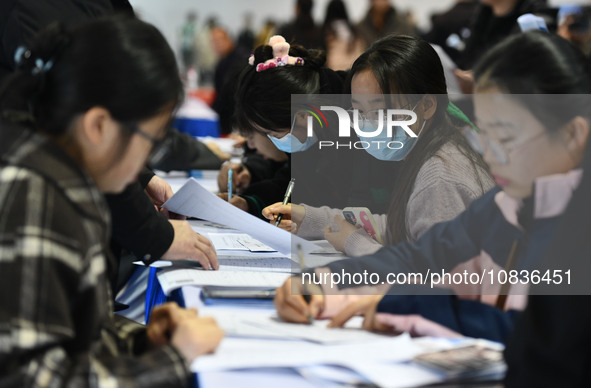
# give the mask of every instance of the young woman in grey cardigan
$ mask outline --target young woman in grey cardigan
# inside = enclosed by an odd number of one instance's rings
[[[371,117],[388,108],[409,109],[417,114],[417,122],[409,126],[418,137],[410,137],[399,129],[393,138],[404,145],[395,150],[372,142],[365,150],[377,159],[394,162],[391,170],[383,171],[384,179],[395,179],[396,183],[390,193],[390,206],[387,214],[373,215],[383,237],[384,244],[390,245],[409,240],[415,241],[434,224],[452,219],[464,210],[474,200],[493,187],[493,182],[480,156],[471,149],[459,130],[470,123],[460,110],[449,102],[443,70],[439,57],[430,45],[417,38],[391,35],[378,41],[356,60],[350,72],[348,81],[351,91],[353,108],[357,109],[359,126],[364,123],[363,131],[369,132],[373,129]],[[278,213],[284,214],[281,227],[288,229],[307,239],[326,239],[337,249],[350,256],[359,256],[374,253],[382,246],[363,229],[354,227],[342,218],[340,209],[302,205],[282,205],[278,203],[264,209],[263,214],[272,221]]]

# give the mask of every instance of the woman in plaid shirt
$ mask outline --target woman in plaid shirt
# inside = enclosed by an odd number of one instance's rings
[[[190,363],[199,355],[214,351],[224,334],[211,318],[198,318],[195,311],[182,309],[171,303],[153,311],[152,320],[146,328],[114,316],[108,278],[117,269],[108,250],[110,218],[102,193],[117,193],[134,180],[149,156],[159,157],[168,122],[183,93],[173,53],[160,33],[152,26],[135,19],[113,18],[95,21],[72,31],[53,25],[33,40],[30,47],[17,50],[18,71],[0,89],[0,304],[0,387],[50,386],[55,387],[176,387],[187,385]]]

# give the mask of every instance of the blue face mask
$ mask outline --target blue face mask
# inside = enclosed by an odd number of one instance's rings
[[[308,149],[318,141],[318,139],[313,131],[313,137],[307,137],[305,142],[303,143],[295,136],[291,132],[281,138],[280,138],[267,134],[269,138],[278,149],[284,152],[289,153],[300,152],[304,151]]]
[[[387,131],[383,130],[378,136],[372,137],[359,136],[360,140],[368,142],[370,146],[364,149],[367,152],[375,158],[384,161],[399,161],[405,159],[414,147],[419,137],[410,137],[401,126],[393,127],[393,137],[387,137]],[[364,132],[374,132],[378,129],[366,120],[363,127]],[[425,120],[419,130],[419,134],[421,133],[426,123]]]

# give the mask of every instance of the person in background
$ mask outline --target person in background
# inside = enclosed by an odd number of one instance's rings
[[[212,106],[219,116],[221,133],[228,136],[232,131],[231,117],[234,109],[232,104],[233,94],[235,90],[235,84],[234,80],[238,77],[240,72],[247,64],[248,57],[250,53],[240,46],[236,46],[226,29],[219,27],[213,27],[211,31],[212,46],[215,53],[219,60],[215,67],[214,80],[214,87],[216,91],[216,98]]]
[[[582,173],[581,166],[590,131],[589,96],[591,89],[591,74],[587,59],[574,46],[557,36],[538,30],[516,35],[498,45],[483,57],[475,69],[476,81],[475,107],[480,133],[465,131],[475,149],[482,153],[498,186],[471,204],[468,209],[453,220],[435,225],[414,244],[407,242],[384,248],[372,255],[333,262],[325,267],[310,270],[319,278],[326,272],[342,274],[377,273],[382,280],[390,274],[432,273],[471,274],[507,272],[538,269],[561,216],[579,182]],[[507,289],[498,282],[483,278],[480,283],[473,280],[450,283],[433,288],[416,284],[397,284],[390,287],[387,283],[365,283],[366,287],[324,284],[322,293],[312,295],[308,305],[301,296],[302,284],[300,278],[291,278],[278,290],[275,302],[280,315],[290,321],[305,322],[310,316],[333,317],[331,326],[342,326],[352,315],[366,314],[365,328],[379,330],[409,331],[414,335],[435,335],[434,325],[440,329],[439,335],[453,336],[461,335],[506,341],[516,318],[526,306],[527,285]],[[369,292],[389,295],[363,297]],[[376,311],[391,315],[376,317]]]
[[[196,13],[191,11],[187,14],[185,23],[181,26],[181,57],[183,64],[183,73],[187,75],[187,69],[195,67],[195,45],[196,23],[197,16]]]
[[[255,36],[252,28],[253,22],[253,14],[250,12],[246,12],[244,15],[244,26],[238,36],[237,41],[237,45],[245,51],[249,53],[254,49],[255,45]]]
[[[455,71],[463,93],[471,93],[474,83],[472,69],[476,62],[488,52],[495,45],[512,34],[521,32],[517,22],[518,17],[526,13],[534,13],[545,11],[547,7],[547,0],[480,0],[480,5],[473,17],[469,37],[465,43],[465,47],[457,62],[459,69]]]
[[[316,24],[312,15],[312,11],[314,4],[313,0],[296,0],[295,9],[295,19],[288,23],[282,26],[278,30],[278,35],[282,36],[290,43],[296,42],[304,47],[308,49],[324,49],[324,43],[321,29]]]
[[[271,19],[267,19],[263,25],[257,33],[254,44],[255,48],[266,44],[273,35],[276,35],[277,28],[277,24]]]
[[[591,7],[587,6],[573,5],[565,5],[559,8],[557,19],[557,34],[570,41],[580,49],[585,55],[589,56],[591,53]]]
[[[407,18],[398,11],[390,2],[390,0],[369,0],[369,9],[365,17],[358,23],[357,28],[358,33],[364,45],[364,48],[368,48],[376,41],[381,38],[391,34],[416,35],[415,27],[408,22]]]
[[[473,17],[479,4],[478,0],[457,0],[453,6],[444,12],[431,15],[431,30],[422,37],[430,43],[435,44],[443,48],[455,63],[459,58],[464,40],[468,37]]]
[[[218,61],[218,58],[213,48],[211,36],[211,32],[213,28],[219,26],[216,18],[210,15],[206,20],[201,29],[197,32],[196,41],[196,52],[197,68],[199,76],[199,87],[214,87],[214,77],[215,67]]]
[[[188,385],[190,373],[188,366],[197,356],[214,351],[224,334],[211,318],[197,318],[196,311],[182,309],[171,303],[154,310],[150,324],[145,327],[113,315],[109,275],[118,269],[109,251],[110,217],[103,193],[119,193],[135,179],[149,156],[156,156],[173,111],[182,99],[183,89],[173,52],[157,28],[132,18],[121,17],[92,21],[79,28],[69,29],[53,24],[18,50],[15,59],[18,68],[6,81],[0,92],[0,149],[1,213],[0,241],[3,258],[0,262],[0,335],[3,339],[0,349],[0,385],[4,387],[45,386],[63,387],[134,386],[141,381],[145,387],[178,387]]]
[[[363,53],[363,46],[361,41],[357,35],[356,29],[349,20],[347,9],[345,3],[341,0],[331,0],[327,6],[325,19],[323,24],[322,31],[325,41],[327,59],[326,66],[334,70],[348,70],[356,59]]]

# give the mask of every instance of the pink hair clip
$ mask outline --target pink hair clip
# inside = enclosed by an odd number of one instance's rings
[[[256,68],[256,71],[259,72],[263,71],[268,69],[277,67],[277,64],[274,62],[265,63],[267,62],[263,63],[259,63]]]
[[[304,60],[300,57],[289,56],[290,45],[286,42],[285,38],[279,35],[275,35],[270,38],[269,43],[273,50],[273,58],[257,65],[256,70],[258,72],[279,66],[284,66],[288,65],[297,66],[304,66]],[[249,65],[254,65],[254,57],[252,54],[249,58]]]

